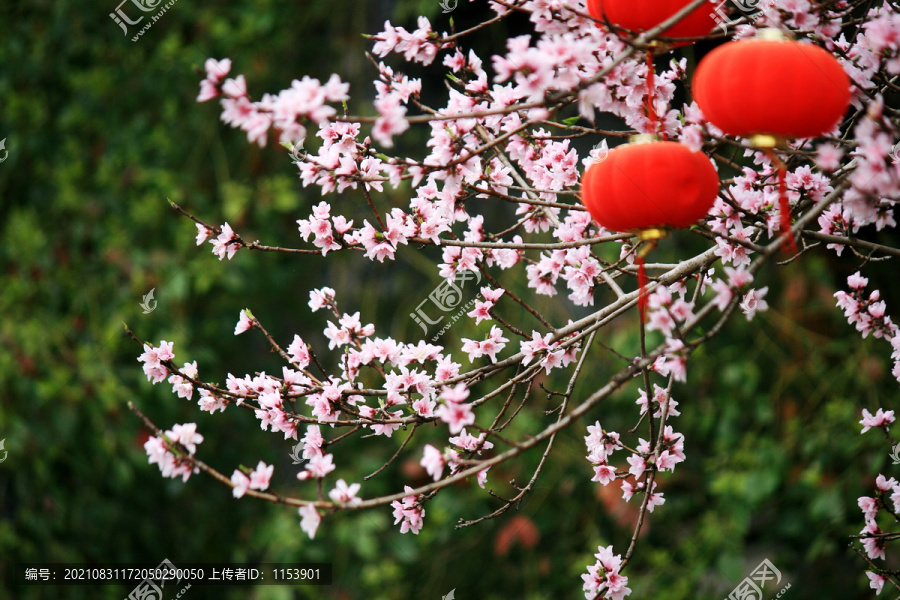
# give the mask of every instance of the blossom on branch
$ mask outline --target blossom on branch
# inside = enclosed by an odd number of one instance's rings
[[[272,132],[290,151],[290,170],[320,198],[297,216],[293,242],[269,246],[244,240],[227,222],[215,226],[195,217],[197,245],[209,242],[220,261],[247,250],[301,253],[329,265],[339,253],[390,280],[371,295],[391,289],[390,321],[362,324],[362,313],[376,315],[368,305],[339,307],[329,268],[311,269],[300,282],[319,326],[286,334],[241,309],[234,335],[259,327],[281,369],[249,363],[245,375],[227,373],[225,386],[200,380],[196,361],[176,367],[171,342],[144,345],[139,360],[149,382],[169,381],[176,396],[193,400],[210,415],[232,404],[267,432],[295,440],[305,462],[297,476],[302,531],[314,538],[323,514],[311,503],[337,511],[389,505],[402,534],[424,527],[425,503],[463,471],[484,488],[488,469],[480,462],[507,463],[536,444],[543,444],[587,415],[585,479],[605,486],[620,480],[624,502],[638,497],[643,519],[667,500],[657,489],[685,458],[685,439],[668,421],[692,410],[672,398],[688,393],[687,369],[693,353],[742,313],[748,321],[778,302],[767,284],[781,259],[773,249],[789,224],[802,251],[784,262],[801,263],[816,252],[833,252],[859,269],[835,295],[837,306],[860,334],[889,341],[894,376],[900,380],[900,334],[887,309],[897,300],[869,287],[871,263],[897,253],[874,233],[895,228],[900,184],[897,114],[888,102],[900,65],[900,19],[890,3],[848,10],[842,3],[776,2],[762,8],[757,18],[726,32],[732,38],[748,37],[767,24],[788,30],[836,55],[853,82],[853,110],[821,139],[792,139],[770,152],[719,130],[688,97],[688,62],[679,49],[662,49],[649,65],[638,44],[586,16],[585,1],[521,0],[508,4],[488,3],[496,19],[453,34],[438,32],[425,16],[404,27],[387,22],[372,38],[374,101],[358,115],[350,114],[350,87],[336,74],[324,81],[300,74],[284,89],[257,96],[229,59],[207,59],[197,101],[220,100],[220,119],[263,148]],[[579,199],[586,166],[612,157],[611,146],[635,133],[656,133],[705,153],[729,170],[707,215],[644,258],[648,242],[601,227]],[[395,460],[424,467],[429,483],[361,501],[351,462],[331,447],[354,437],[390,469]],[[198,473],[196,425],[187,423],[148,440],[144,449],[166,478]],[[880,475],[871,495],[857,498],[866,523],[861,542],[869,558],[884,558],[886,541],[876,521],[879,511],[900,508],[900,484]],[[585,597],[619,600],[630,594],[622,557],[601,546],[582,578]],[[523,13],[532,29],[482,53],[472,39],[494,23]],[[235,470],[229,481],[234,497],[269,488],[275,467],[259,460],[256,469]],[[420,263],[443,283],[400,290],[391,271]],[[599,424],[628,422],[605,398],[631,393],[634,430],[606,431]],[[862,431],[891,426],[895,412],[862,410]],[[638,319],[635,288],[650,286],[645,323]],[[887,577],[869,572],[872,587],[880,590]],[[485,459],[498,441],[509,448]],[[421,432],[443,441],[425,444]],[[425,72],[440,71],[440,86]]]

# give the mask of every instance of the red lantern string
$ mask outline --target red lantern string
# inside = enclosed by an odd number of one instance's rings
[[[648,88],[647,99],[647,110],[648,116],[651,122],[651,133],[655,133],[659,131],[659,126],[658,117],[655,111],[654,104],[654,86],[655,66],[654,68],[652,49],[647,49],[647,84]]]
[[[658,241],[667,235],[665,231],[660,229],[650,229],[639,231],[638,236],[639,242],[646,242],[646,245],[638,249],[636,253],[636,262],[638,266],[638,284],[639,288],[638,301],[638,305],[641,322],[645,324],[649,297],[647,290],[649,280],[646,272],[645,257],[651,251],[656,248]]]
[[[647,110],[648,116],[651,122],[651,133],[655,133],[660,134],[663,140],[666,141],[667,137],[660,118],[655,109],[655,66],[653,60],[652,46],[647,51],[647,84],[648,88],[647,99]]]
[[[785,236],[782,246],[785,251],[789,251],[796,254],[798,249],[792,230],[792,225],[790,208],[787,191],[786,177],[787,171],[785,162],[781,161],[770,147],[766,153],[772,163],[776,166],[778,179],[779,199],[780,227],[782,232]]]

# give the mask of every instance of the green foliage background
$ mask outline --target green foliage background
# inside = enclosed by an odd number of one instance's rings
[[[10,154],[0,168],[0,433],[9,455],[0,466],[0,598],[121,599],[129,593],[124,587],[11,588],[12,564],[31,560],[76,563],[253,561],[334,563],[335,582],[329,587],[193,588],[185,598],[336,599],[440,598],[455,587],[457,599],[580,598],[580,577],[598,544],[627,548],[633,507],[592,484],[579,427],[560,436],[552,463],[516,513],[456,531],[456,520],[488,514],[498,502],[470,485],[448,490],[428,505],[425,530],[417,537],[400,536],[387,509],[326,519],[313,542],[300,531],[296,510],[232,498],[228,489],[201,475],[183,483],[162,479],[143,454],[141,425],[125,406],[131,399],[161,426],[195,420],[206,437],[201,455],[224,472],[260,460],[276,464],[275,489],[304,495],[288,459],[290,444],[265,434],[235,409],[213,417],[145,380],[136,359],[140,349],[122,333],[124,321],[145,341],[174,340],[177,360],[198,360],[201,376],[224,382],[226,374],[279,368],[257,335],[231,336],[240,308],[249,307],[283,341],[294,332],[321,346],[323,321],[306,308],[309,290],[326,284],[337,289],[342,308],[400,337],[416,335],[408,309],[438,281],[435,267],[405,248],[396,266],[377,265],[354,253],[334,259],[241,253],[228,263],[193,245],[194,226],[171,211],[167,198],[212,222],[230,221],[245,237],[284,246],[300,244],[295,223],[320,199],[303,189],[283,148],[249,146],[243,134],[220,124],[218,103],[195,104],[203,61],[209,56],[234,58],[233,72],[247,74],[253,96],[285,88],[293,78],[341,73],[364,112],[373,73],[360,32],[376,32],[387,17],[407,22],[424,13],[441,29],[449,25],[435,2],[357,2],[350,0],[178,2],[136,43],[125,37],[109,17],[115,3],[75,1],[5,4],[0,10],[0,133]],[[668,502],[652,515],[628,572],[635,598],[722,598],[763,558],[769,558],[791,583],[790,598],[869,598],[861,560],[848,550],[848,536],[863,526],[855,498],[871,492],[876,472],[897,476],[882,435],[857,433],[860,408],[897,408],[885,341],[859,338],[833,307],[832,294],[862,261],[818,251],[806,262],[763,271],[773,309],[747,324],[741,317],[692,360],[688,385],[675,386],[683,415],[672,424],[687,436],[688,461],[661,481]],[[338,449],[338,464],[358,469],[356,481],[379,467],[403,437],[375,449],[363,442]],[[589,417],[621,431],[633,426],[635,383]],[[367,497],[420,480],[416,453],[362,488]],[[540,457],[532,452],[517,464],[491,471],[490,486],[502,497],[515,493],[508,481],[526,482]],[[537,546],[497,550],[498,535],[521,515],[540,533]],[[575,396],[584,398],[622,364],[598,349]],[[893,266],[885,263],[869,273],[895,315],[900,291]],[[510,436],[540,429],[552,401],[540,396]],[[488,32],[478,40],[483,58],[503,48],[504,30]],[[605,344],[635,344],[631,320],[608,332]],[[336,200],[344,214],[364,215],[352,190]],[[577,312],[563,300],[542,305],[557,321]],[[484,9],[460,3],[458,23],[474,22]],[[153,287],[159,307],[145,316],[138,302]],[[470,333],[460,324],[443,339],[450,344]],[[430,81],[426,93],[440,94],[440,81]],[[672,241],[659,251],[686,252]]]

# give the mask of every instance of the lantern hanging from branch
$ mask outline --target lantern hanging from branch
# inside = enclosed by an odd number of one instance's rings
[[[650,30],[667,20],[694,0],[587,0],[588,12],[594,18],[603,23],[608,23],[615,28],[643,32]],[[704,4],[690,12],[679,22],[664,31],[662,35],[669,37],[698,37],[706,35],[716,26],[715,15],[708,5]]]
[[[839,121],[847,110],[850,100],[850,81],[839,61],[823,48],[809,43],[798,43],[776,29],[764,29],[754,38],[726,43],[705,56],[695,71],[692,84],[694,98],[707,119],[726,134],[747,138],[753,146],[764,150],[778,169],[780,195],[781,231],[787,234],[785,243],[797,250],[791,231],[791,219],[785,185],[786,165],[775,155],[774,148],[785,145],[786,139],[812,137],[829,132]]]
[[[689,227],[707,214],[715,201],[719,188],[719,179],[715,168],[707,156],[677,142],[661,141],[654,135],[633,136],[630,143],[612,149],[603,160],[590,164],[582,179],[581,200],[592,216],[601,225],[610,231],[635,233],[641,241],[651,242],[638,254],[639,280],[639,308],[643,319],[646,306],[646,276],[643,257],[669,229]]]
[[[654,28],[679,12],[694,0],[588,0],[588,11],[591,16],[601,22],[610,26],[615,33],[619,30],[630,30],[636,32],[644,32]],[[663,31],[662,35],[670,37],[699,37],[708,34],[716,24],[714,12],[704,4],[690,12],[676,24]],[[647,115],[651,123],[651,133],[661,133],[665,140],[665,134],[654,106],[654,82],[655,68],[653,62],[653,52],[666,52],[671,46],[654,39],[646,46],[647,76],[646,80],[648,91],[646,103]],[[692,42],[686,41],[673,44],[677,46],[687,44]]]

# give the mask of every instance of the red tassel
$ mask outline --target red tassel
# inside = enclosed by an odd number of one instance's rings
[[[648,49],[647,54],[647,83],[648,87],[647,100],[647,108],[648,118],[650,119],[653,131],[650,133],[654,133],[658,128],[657,121],[657,117],[654,106],[654,84],[655,70],[652,51]]]
[[[647,113],[651,123],[651,133],[661,135],[663,140],[667,140],[667,137],[659,117],[656,112],[654,100],[655,96],[655,87],[654,83],[655,75],[655,69],[652,50],[647,49],[647,83],[648,87],[647,100]]]
[[[655,67],[653,61],[653,53],[648,48],[647,53],[647,83],[648,87],[647,100],[647,111],[651,124],[651,133],[658,133],[660,128],[659,125],[659,120],[654,108],[654,87]]]
[[[780,225],[782,233],[787,235],[783,243],[783,249],[791,252],[795,254],[799,252],[791,229],[792,225],[790,207],[787,193],[786,174],[786,165],[782,162],[778,160],[779,205],[780,219]]]
[[[639,288],[638,305],[642,324],[646,321],[645,317],[648,304],[648,294],[647,292],[648,280],[646,272],[645,263],[643,256],[638,255],[636,259],[638,264],[638,278]]]

